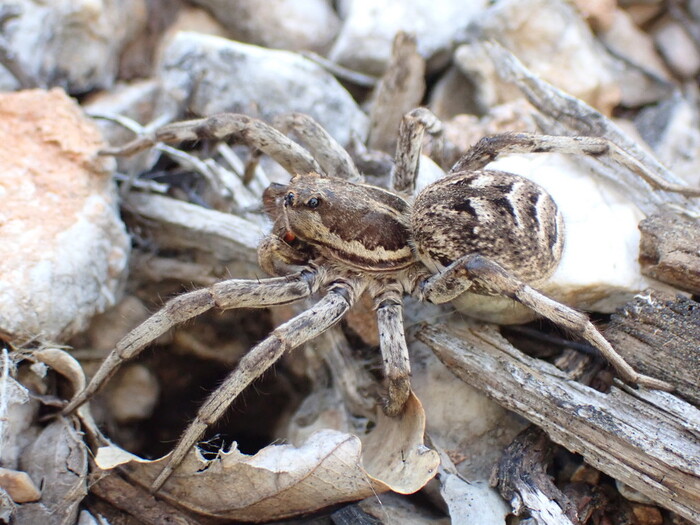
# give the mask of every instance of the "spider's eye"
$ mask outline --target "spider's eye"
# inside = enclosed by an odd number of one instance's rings
[[[309,199],[306,204],[309,208],[316,208],[320,204],[320,200],[318,198],[314,197],[313,197]]]
[[[293,192],[289,192],[285,197],[284,201],[286,205],[290,206],[293,204],[294,198],[295,196]]]

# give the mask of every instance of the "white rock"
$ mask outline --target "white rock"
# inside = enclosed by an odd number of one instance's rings
[[[645,216],[629,199],[620,188],[595,176],[574,157],[557,154],[510,155],[493,163],[488,167],[525,176],[545,188],[552,196],[562,213],[565,226],[565,242],[561,262],[546,284],[538,285],[539,289],[552,298],[581,309],[609,313],[623,305],[636,294],[654,283],[641,275],[638,259],[640,234],[637,225]],[[496,318],[498,322],[523,322],[532,317],[531,311],[518,312],[509,300],[495,307],[498,316],[503,315],[503,319]],[[460,309],[470,309],[466,302],[460,302]]]
[[[29,476],[25,472],[4,468],[0,468],[0,485],[12,498],[15,503],[23,503],[40,500],[41,493]]]
[[[22,451],[36,438],[37,430],[32,427],[39,410],[39,401],[30,398],[29,391],[12,377],[0,377],[0,419],[0,444],[2,449],[3,467],[17,469]]]
[[[481,39],[492,39],[509,49],[533,72],[547,81],[594,106],[607,115],[620,101],[619,87],[615,83],[613,61],[574,8],[563,0],[503,0],[487,10],[474,21],[473,30]],[[488,59],[480,56],[471,48],[465,48],[469,51],[456,54],[455,61],[465,74],[475,77],[476,82],[495,77],[491,73],[493,66]],[[510,97],[502,97],[500,101],[507,101]],[[498,85],[501,80],[491,80]]]
[[[511,513],[511,509],[495,488],[490,487],[487,481],[468,482],[454,474],[447,474],[441,477],[441,494],[448,506],[452,523],[479,523],[479,525],[501,525],[506,523],[506,517]]]
[[[674,21],[668,20],[664,20],[653,30],[654,40],[660,52],[663,56],[671,69],[681,78],[690,80],[696,76],[700,70],[700,53],[695,44],[691,38],[680,24]]]
[[[0,215],[0,322],[0,331],[6,338],[20,340],[35,338],[46,341],[62,341],[85,328],[93,315],[114,304],[125,274],[131,244],[116,210],[115,190],[111,178],[113,160],[95,155],[104,145],[94,124],[85,118],[77,105],[60,90],[46,91],[36,90],[5,94],[0,97],[0,157],[3,161],[0,179],[0,195],[3,205]]]
[[[297,111],[313,116],[340,144],[347,145],[353,133],[364,140],[368,125],[368,119],[349,94],[335,78],[315,63],[291,52],[266,49],[217,37],[186,32],[178,33],[163,53],[160,77],[163,88],[158,115],[169,114],[175,119],[186,109],[197,115],[209,115],[221,112],[241,112],[270,121],[277,115]]]
[[[211,11],[215,17],[229,32],[232,39],[266,47],[293,50],[309,50],[321,53],[327,50],[339,30],[340,22],[328,0],[276,0],[272,5],[258,0],[195,0],[195,2]]]
[[[371,74],[380,75],[384,70],[390,57],[393,39],[397,32],[404,31],[416,36],[419,52],[425,59],[435,59],[443,64],[455,42],[464,38],[467,26],[474,17],[489,4],[484,0],[459,1],[405,0],[389,0],[382,2],[375,2],[371,0],[347,0],[340,10],[346,17],[339,35],[329,54],[330,59],[349,68]]]
[[[71,93],[83,93],[96,88],[106,88],[114,83],[118,69],[120,55],[125,44],[146,26],[147,9],[145,0],[54,0],[47,2],[40,0],[12,0],[23,14],[7,22],[5,33],[10,49],[15,55],[25,74],[31,78],[38,87],[61,86]],[[10,75],[3,67],[1,76]]]

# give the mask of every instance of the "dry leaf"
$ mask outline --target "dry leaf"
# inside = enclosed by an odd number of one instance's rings
[[[10,496],[15,503],[24,503],[38,500],[41,496],[40,492],[26,472],[18,471],[4,468],[0,468],[0,485]]]
[[[41,487],[42,494],[39,502],[17,506],[16,523],[40,523],[46,525],[72,525],[77,521],[78,506],[87,493],[87,449],[80,434],[73,428],[68,419],[60,418],[44,429],[36,441],[23,452],[21,460],[22,469],[26,471],[37,486]]]
[[[438,454],[423,445],[425,415],[418,399],[411,395],[403,414],[396,418],[378,417],[377,425],[362,441],[357,436],[329,429],[318,431],[298,447],[291,445],[270,445],[251,457],[233,449],[210,461],[205,460],[197,451],[193,451],[160,492],[160,496],[171,503],[203,515],[250,521],[267,521],[312,511],[341,502],[362,499],[377,493],[391,490],[402,493],[413,493],[421,488],[435,475],[439,461]],[[165,458],[154,461],[141,460],[115,446],[99,448],[96,463],[101,469],[109,469],[125,461],[130,477],[149,485],[164,466]]]

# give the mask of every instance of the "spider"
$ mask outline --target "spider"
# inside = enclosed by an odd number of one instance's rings
[[[272,232],[258,246],[259,265],[274,277],[258,280],[231,279],[170,299],[160,310],[125,336],[103,363],[86,388],[77,394],[63,410],[67,415],[89,399],[125,362],[170,328],[211,309],[257,308],[294,303],[320,292],[323,296],[310,308],[281,325],[246,354],[221,386],[206,400],[176,446],[169,461],[150,487],[157,492],[210,425],[219,418],[237,395],[285,353],[321,334],[340,321],[363,292],[369,294],[376,310],[386,386],[385,413],[398,416],[410,393],[410,365],[402,318],[402,297],[407,294],[432,303],[446,303],[466,294],[507,297],[577,334],[600,351],[626,382],[667,391],[672,387],[663,381],[637,373],[618,354],[584,314],[549,298],[535,289],[556,270],[564,240],[563,221],[554,201],[541,187],[523,177],[483,168],[500,154],[549,151],[596,156],[615,153],[615,145],[604,139],[588,137],[557,137],[520,133],[484,137],[459,160],[447,176],[427,186],[411,201],[424,132],[439,132],[440,123],[427,109],[419,108],[407,114],[400,125],[396,159],[389,190],[365,184],[346,152],[311,118],[296,114],[286,121],[315,153],[317,158],[268,124],[243,115],[229,114],[170,124],[121,148],[106,150],[105,154],[128,155],[159,142],[235,138],[271,156],[293,175],[288,185],[273,184],[263,193],[263,206],[273,222]],[[652,175],[641,173],[652,185],[668,188]]]

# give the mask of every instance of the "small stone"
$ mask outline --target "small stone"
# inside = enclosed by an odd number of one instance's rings
[[[15,503],[25,503],[40,500],[41,493],[26,472],[18,471],[5,468],[0,468],[0,487],[6,491]]]
[[[660,52],[666,61],[669,67],[681,78],[687,80],[693,79],[700,71],[700,53],[696,45],[680,24],[670,20],[664,20],[653,31],[654,40]]]
[[[618,61],[619,67],[615,73],[621,90],[621,104],[627,107],[637,107],[656,102],[671,95],[673,89],[671,74],[659,54],[651,37],[637,26],[626,12],[618,9],[614,12],[608,28],[599,32],[598,37],[615,56],[622,59]]]
[[[574,3],[584,18],[591,25],[592,29],[596,31],[609,29],[613,22],[614,13],[616,9],[616,0],[574,0]]]
[[[642,137],[652,148],[658,159],[691,186],[700,188],[700,111],[696,103],[694,93],[676,92],[673,96],[655,105],[643,108],[634,120],[636,128]]]
[[[631,501],[642,505],[639,506],[651,506],[654,502],[649,498],[635,489],[619,481],[616,481],[616,486],[621,495],[627,499]]]
[[[627,5],[623,6],[625,11],[637,26],[642,27],[646,24],[658,18],[665,8],[660,1],[659,3],[635,4]]]
[[[481,39],[493,39],[514,53],[532,72],[561,89],[593,106],[606,115],[610,113],[620,100],[619,88],[615,82],[613,60],[605,51],[575,9],[568,3],[561,0],[504,0],[493,5],[475,20],[472,29]],[[470,65],[468,56],[456,58],[458,66],[467,74],[471,71],[477,76],[476,82],[480,81],[478,64]]]
[[[114,380],[114,385],[110,387],[108,401],[111,414],[118,423],[128,423],[146,419],[151,416],[160,392],[159,383],[151,371],[143,365],[136,364],[125,367]]]
[[[265,47],[290,50],[308,50],[320,53],[324,53],[333,41],[340,27],[340,21],[328,0],[276,0],[273,5],[255,0],[195,0],[198,4],[211,11],[215,17],[228,31],[232,39]]]
[[[430,0],[391,0],[378,3],[372,0],[348,0],[342,4],[341,12],[345,14],[342,28],[329,54],[330,59],[348,68],[377,76],[383,73],[390,59],[393,39],[400,30],[416,37],[419,53],[429,62],[429,66],[444,65],[454,42],[464,38],[468,25],[477,14],[487,7],[488,2],[481,0],[466,2],[447,0],[437,2]]]
[[[593,486],[597,486],[600,481],[601,472],[597,470],[586,464],[582,464],[575,470],[570,479],[571,482],[581,482],[586,483]]]
[[[115,189],[111,174],[114,165],[111,159],[97,156],[97,151],[104,147],[98,129],[60,89],[50,91],[34,90],[0,95],[0,157],[3,167],[0,183],[0,239],[0,333],[5,339],[20,341],[29,339],[59,342],[86,328],[92,316],[115,303],[126,273],[130,242],[117,211]]]
[[[163,88],[156,115],[169,115],[174,119],[186,111],[196,115],[204,116],[222,112],[236,112],[258,117],[269,122],[276,116],[293,112],[302,112],[314,118],[342,145],[347,145],[354,134],[363,140],[367,133],[368,119],[350,95],[333,76],[316,63],[290,51],[271,50],[218,37],[187,32],[179,32],[163,52],[160,77]]]

